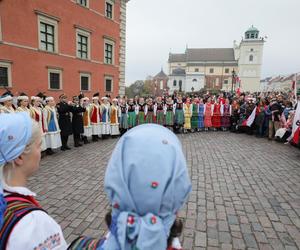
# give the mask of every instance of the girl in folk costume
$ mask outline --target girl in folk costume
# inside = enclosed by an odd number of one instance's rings
[[[184,123],[184,116],[183,107],[184,105],[182,100],[182,96],[180,95],[178,95],[176,104],[175,105],[175,130],[182,130]]]
[[[128,129],[128,106],[125,99],[123,97],[120,101],[120,124],[121,134],[124,134]],[[135,111],[134,112],[135,114]]]
[[[240,111],[240,107],[239,102],[235,99],[234,99],[231,106],[232,111],[231,122],[231,131],[233,132],[237,132],[238,130],[238,125],[240,114],[239,115]]]
[[[197,129],[198,131],[198,112],[199,106],[198,104],[199,100],[198,98],[194,98],[193,100],[192,109],[191,126],[192,132],[196,131]]]
[[[101,134],[101,117],[99,101],[99,96],[98,98],[99,93],[96,93],[92,99],[92,103],[90,106],[90,110],[92,131],[92,135],[93,141],[98,141],[99,137]]]
[[[212,126],[212,122],[213,106],[214,106],[211,102],[211,97],[208,97],[208,98],[205,104],[204,115],[204,121],[205,131],[208,131]]]
[[[174,125],[174,115],[175,107],[174,103],[172,99],[172,97],[168,97],[168,98],[165,105],[165,126],[168,127],[173,127]]]
[[[190,98],[188,98],[187,97],[186,102],[183,107],[185,121],[184,126],[184,133],[187,133],[188,130],[191,130],[191,124],[192,110],[192,106]]]
[[[164,127],[153,124],[146,124],[132,129],[123,136],[119,141],[113,152],[106,171],[104,187],[113,210],[106,214],[106,221],[110,231],[105,238],[101,240],[97,240],[86,237],[80,237],[71,244],[70,250],[88,249],[115,250],[151,249],[156,250],[182,250],[179,238],[182,232],[183,222],[178,219],[176,215],[186,202],[191,191],[191,182],[189,177],[185,159],[180,142],[176,136],[170,131]],[[162,152],[164,153],[164,157],[160,158],[156,156]]]
[[[112,136],[116,136],[120,134],[119,127],[119,121],[120,112],[118,104],[118,98],[117,100],[116,98],[112,100],[112,104],[110,108],[110,118],[111,130],[111,134]]]
[[[216,130],[221,128],[221,105],[219,99],[217,99],[215,105],[214,103],[213,112],[212,121],[212,125],[215,131]]]
[[[144,98],[140,98],[139,101],[138,106],[137,104],[138,109],[137,110],[138,114],[137,112],[138,118],[138,125],[144,124],[145,123],[145,119],[146,105],[144,101]]]
[[[0,113],[14,113],[15,111],[15,109],[13,107],[13,98],[10,94],[6,94],[1,97],[0,98]],[[2,103],[2,107],[1,105]]]
[[[221,126],[223,131],[227,131],[231,126],[231,122],[232,108],[231,106],[228,98],[225,99],[225,104],[223,105],[221,105]]]
[[[22,93],[21,95],[17,97],[18,104],[18,108],[17,108],[16,112],[28,112],[26,113],[30,114],[29,103],[29,98],[26,94]]]
[[[83,140],[85,144],[89,143],[88,141],[88,137],[91,137],[93,130],[92,132],[91,118],[91,114],[90,101],[88,97],[83,97],[81,100],[81,105],[84,109],[85,107],[85,112],[83,114],[83,125],[84,127]]]
[[[65,240],[60,226],[46,212],[35,199],[36,194],[26,187],[29,178],[38,170],[41,156],[41,151],[40,147],[41,141],[41,131],[39,125],[31,119],[29,115],[23,112],[12,114],[3,114],[4,119],[0,118],[0,138],[5,140],[0,140],[0,242],[0,249],[12,250],[23,249],[21,250],[44,249],[54,249],[58,250],[67,249],[67,244]]]
[[[146,115],[146,123],[155,123],[155,114],[156,116],[155,110],[155,106],[153,102],[152,98],[149,98],[147,101],[145,113]]]
[[[102,104],[100,105],[101,121],[101,130],[102,138],[104,138],[111,134],[110,117],[110,104],[107,97],[102,97],[101,100],[102,100]]]
[[[165,125],[165,121],[163,120],[165,120],[164,109],[164,105],[162,101],[162,97],[158,96],[156,101],[155,108],[156,119],[156,123],[163,126]]]
[[[36,96],[32,96],[31,99],[30,116],[31,114],[32,119],[33,119],[39,124],[41,132],[42,137],[42,141],[41,150],[44,151],[47,149],[46,136],[45,138],[44,122],[42,109],[40,108],[41,102],[41,98]]]
[[[204,120],[205,106],[203,102],[203,99],[201,99],[199,100],[198,113],[198,130],[201,131],[204,129]]]
[[[44,100],[46,101],[46,105],[43,111],[44,125],[45,130],[46,134],[46,141],[47,149],[46,153],[51,156],[54,152],[52,150],[52,149],[56,149],[61,147],[62,145],[60,133],[61,132],[59,126],[57,118],[56,105],[56,104],[53,97],[48,97]]]
[[[128,105],[128,127],[129,129],[135,127],[136,125],[136,117],[137,113],[136,115],[137,104],[136,106],[132,97],[131,99],[129,99],[128,103],[127,107]]]

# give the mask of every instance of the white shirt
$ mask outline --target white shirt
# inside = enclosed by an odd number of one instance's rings
[[[6,250],[64,250],[68,247],[63,235],[61,228],[48,214],[42,211],[33,211],[23,217],[16,225],[10,235],[7,246]],[[3,189],[9,192],[16,193],[27,196],[36,196],[36,194],[32,192],[28,189],[24,187],[10,187],[2,180]],[[4,192],[4,196],[9,195],[9,193]]]

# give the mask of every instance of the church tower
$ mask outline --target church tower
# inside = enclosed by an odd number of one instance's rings
[[[263,51],[265,40],[259,36],[259,30],[252,25],[245,33],[245,37],[242,40],[239,46],[234,44],[235,57],[238,62],[239,70],[238,75],[241,81],[241,89],[244,91],[248,91],[252,92],[259,91],[260,89],[261,71],[263,55]]]

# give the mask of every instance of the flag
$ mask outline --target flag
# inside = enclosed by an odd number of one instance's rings
[[[257,107],[255,107],[250,116],[243,122],[243,126],[246,126],[251,127],[255,119]]]
[[[293,121],[292,134],[288,139],[291,142],[297,144],[299,143],[300,124],[300,101],[298,101],[297,106],[297,108],[294,117]]]

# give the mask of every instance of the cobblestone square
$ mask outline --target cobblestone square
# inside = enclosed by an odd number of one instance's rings
[[[204,133],[179,135],[184,149],[193,186],[193,190],[185,207],[180,211],[179,216],[184,219],[185,225],[181,241],[185,249],[300,249],[300,151],[293,147],[242,134],[216,132]],[[61,152],[43,159],[38,173],[30,179],[30,188],[38,194],[38,199],[51,216],[61,225],[68,244],[76,237],[82,234],[100,238],[107,230],[104,219],[106,212],[109,207],[103,188],[103,183],[106,166],[117,139],[107,139],[65,152]]]

